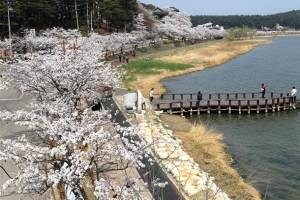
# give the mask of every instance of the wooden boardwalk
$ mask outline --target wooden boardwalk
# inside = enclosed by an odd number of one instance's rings
[[[175,94],[164,94],[153,100],[152,106],[154,110],[167,112],[171,114],[176,113],[180,113],[181,115],[188,114],[193,115],[191,114],[212,113],[212,112],[219,113],[232,113],[232,112],[241,114],[243,113],[247,113],[274,112],[282,110],[293,109],[297,109],[297,102],[291,99],[290,98],[289,94],[283,93],[269,92],[265,94],[265,98],[261,98],[261,93],[227,93],[207,94],[203,94],[203,100],[201,100],[199,106],[196,106],[197,100],[197,93]]]

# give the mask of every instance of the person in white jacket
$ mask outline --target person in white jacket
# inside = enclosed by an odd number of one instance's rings
[[[296,97],[297,91],[294,86],[293,89],[291,91],[291,99],[289,100],[293,101],[296,101]]]
[[[153,102],[154,94],[154,89],[153,87],[150,91],[149,95],[150,99],[151,104]]]

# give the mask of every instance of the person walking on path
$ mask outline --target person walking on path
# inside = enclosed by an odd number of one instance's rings
[[[262,98],[265,98],[265,93],[267,85],[263,84],[262,83],[261,90],[262,94]]]
[[[149,98],[150,96],[150,101],[152,104],[153,100],[154,94],[154,89],[153,87],[150,91]]]
[[[128,63],[129,59],[129,57],[127,56],[125,56],[126,63]]]
[[[296,102],[294,101],[296,101],[296,97],[297,91],[294,86],[291,91],[291,95],[290,93],[291,96],[290,101]]]
[[[120,54],[119,54],[118,58],[119,56],[119,62],[122,62],[122,58]]]
[[[199,90],[197,96],[197,101],[196,106],[198,107],[200,104],[201,99],[202,101],[202,94]]]

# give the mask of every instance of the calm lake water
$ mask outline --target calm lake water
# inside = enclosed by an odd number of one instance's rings
[[[196,115],[189,117],[191,121],[196,121],[223,133],[224,141],[228,147],[228,151],[234,158],[236,162],[233,166],[256,188],[259,190],[266,199],[282,199],[295,200],[300,199],[300,109],[277,112],[276,113],[244,114],[243,115],[222,113],[221,115],[217,114],[206,114]],[[222,65],[201,71],[173,78],[165,79],[162,83],[166,88],[168,93],[195,93],[200,90],[203,93],[223,93],[246,92],[260,92],[260,87],[262,83],[267,85],[267,92],[280,92],[289,93],[294,85],[298,90],[298,99],[300,95],[300,37],[295,36],[293,37],[281,37],[269,38],[273,43],[257,47],[252,51],[244,55],[238,57]]]

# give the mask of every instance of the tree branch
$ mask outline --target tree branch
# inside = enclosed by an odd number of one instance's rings
[[[3,166],[0,166],[1,169],[2,167],[2,169],[9,178],[12,179],[12,178]]]

